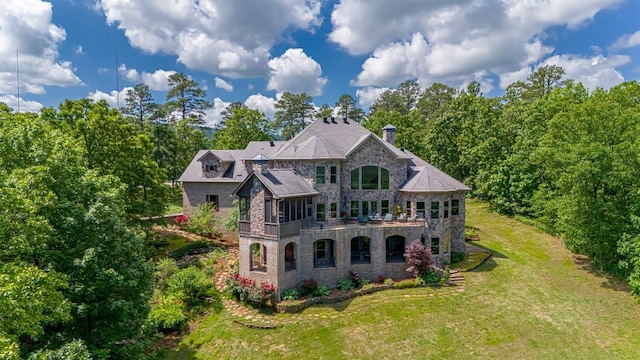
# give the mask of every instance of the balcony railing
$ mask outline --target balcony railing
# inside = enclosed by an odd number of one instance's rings
[[[240,234],[246,235],[250,235],[251,231],[251,222],[247,221],[239,221],[239,227],[238,229]]]

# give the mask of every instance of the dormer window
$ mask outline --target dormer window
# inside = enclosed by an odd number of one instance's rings
[[[218,165],[208,165],[208,171],[215,172],[219,171],[218,170]]]

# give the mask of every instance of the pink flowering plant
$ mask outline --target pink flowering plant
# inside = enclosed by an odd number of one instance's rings
[[[228,290],[238,301],[249,304],[256,307],[272,307],[275,303],[276,288],[274,285],[264,282],[258,285],[255,280],[247,277],[242,277],[237,273],[235,273],[226,280]]]

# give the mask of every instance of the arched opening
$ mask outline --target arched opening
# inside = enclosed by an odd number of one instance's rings
[[[351,238],[351,264],[366,264],[371,263],[370,249],[371,241],[370,237],[362,236]]]
[[[267,247],[259,243],[252,243],[250,249],[250,271],[256,271],[267,272]]]
[[[334,241],[330,239],[321,239],[314,242],[314,268],[331,267],[335,267]]]
[[[386,242],[386,263],[396,263],[405,262],[404,254],[405,250],[405,237],[398,235],[387,237]]]
[[[289,271],[297,269],[296,268],[295,243],[291,242],[286,245],[284,250],[285,264],[285,271]]]

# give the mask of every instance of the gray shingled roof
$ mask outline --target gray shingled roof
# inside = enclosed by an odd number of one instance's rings
[[[384,141],[374,134],[356,122],[351,120],[346,123],[342,119],[338,119],[334,122],[325,122],[321,119],[317,119],[270,157],[272,159],[344,159],[350,153],[356,149],[369,138],[375,138],[392,153],[401,158],[409,158],[394,146]]]
[[[430,164],[424,162],[425,165],[411,167],[412,174],[406,183],[400,187],[399,191],[408,192],[440,192],[463,191],[469,191],[471,189],[461,182],[457,180]]]
[[[266,173],[262,173],[258,171],[252,172],[252,175],[257,177],[269,190],[272,194],[274,198],[284,198],[315,195],[319,195],[320,193],[312,187],[300,176],[290,169],[271,169]],[[250,180],[251,176],[248,177],[246,181]],[[241,184],[238,188],[242,187]]]

